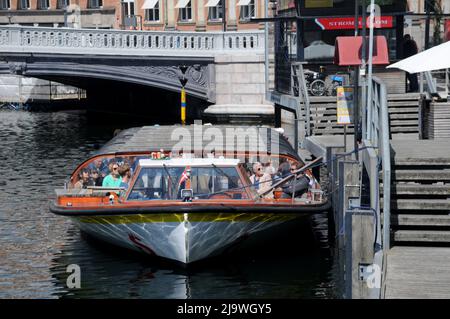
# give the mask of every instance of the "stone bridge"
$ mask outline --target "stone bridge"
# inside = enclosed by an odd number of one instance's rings
[[[264,31],[240,32],[190,32],[168,31],[160,32],[146,31],[103,30],[9,26],[0,26],[0,75],[15,74],[54,81],[86,89],[88,93],[90,85],[99,79],[133,84],[176,92],[180,91],[180,64],[189,66],[186,74],[188,81],[186,86],[187,94],[203,101],[208,104],[239,105],[248,104],[257,105],[264,104]]]

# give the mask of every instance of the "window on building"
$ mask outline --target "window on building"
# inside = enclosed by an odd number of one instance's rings
[[[70,4],[70,0],[58,0],[57,3],[57,8],[59,9],[63,9],[69,6]]]
[[[95,9],[101,8],[103,5],[103,0],[89,0],[88,3],[88,8]]]
[[[255,0],[242,0],[237,4],[241,7],[240,10],[240,20],[249,20],[256,17],[255,4]]]
[[[179,0],[179,4],[176,6],[179,7],[179,21],[184,22],[191,21],[192,19],[192,8],[191,1]]]
[[[9,10],[11,8],[10,4],[10,0],[1,0],[0,3],[0,10]]]
[[[127,16],[131,16],[135,15],[135,5],[134,0],[125,0],[123,3],[123,13]]]
[[[19,9],[26,10],[26,9],[30,9],[30,0],[20,0],[19,3]]]
[[[37,3],[37,9],[40,10],[48,10],[50,7],[50,0],[38,0]]]
[[[143,7],[145,10],[145,21],[156,22],[160,21],[160,11],[159,0],[157,1],[152,1],[150,0],[145,2]]]
[[[222,20],[223,14],[223,9],[222,0],[216,1],[218,0],[210,0],[207,4],[207,5],[209,8],[208,20],[213,21],[218,21]]]

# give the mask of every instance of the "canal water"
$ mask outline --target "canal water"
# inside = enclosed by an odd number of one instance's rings
[[[163,261],[151,259],[100,243],[83,235],[68,219],[51,214],[48,209],[50,200],[54,197],[54,189],[61,187],[74,168],[92,152],[111,138],[117,125],[108,125],[96,120],[91,120],[82,112],[58,112],[34,113],[18,111],[0,111],[0,237],[0,298],[233,298],[335,298],[337,289],[335,259],[323,236],[324,221],[319,218],[308,225],[282,237],[268,240],[255,248],[243,248],[220,258],[185,269]],[[71,264],[78,264],[81,270],[81,289],[69,289],[65,283],[68,277],[67,266]],[[312,228],[316,232],[316,238],[309,233]]]

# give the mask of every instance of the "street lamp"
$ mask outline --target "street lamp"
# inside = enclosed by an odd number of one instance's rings
[[[188,68],[188,66],[184,65],[180,65],[179,68],[181,72],[179,79],[180,82],[182,87],[181,90],[181,121],[182,125],[186,125],[186,96],[185,87],[188,81],[188,80],[185,75],[186,72]]]

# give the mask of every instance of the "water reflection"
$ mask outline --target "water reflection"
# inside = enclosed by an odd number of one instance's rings
[[[51,214],[48,210],[49,202],[54,196],[54,189],[62,186],[69,175],[91,152],[111,138],[115,128],[99,123],[90,123],[84,114],[73,112],[36,113],[0,111],[0,161],[2,169],[0,176],[0,298],[258,298],[318,298],[333,297],[333,262],[328,249],[318,249],[311,241],[305,242],[301,239],[286,238],[279,242],[266,242],[258,250],[238,251],[231,255],[186,270],[160,261],[146,259],[129,252],[120,251],[114,247],[103,245],[81,236],[80,232],[68,219]],[[67,289],[66,284],[67,274],[66,269],[68,264],[79,264],[82,274],[81,289]]]
[[[66,298],[160,298],[181,299],[194,298],[333,298],[333,288],[330,270],[332,261],[326,251],[302,248],[301,242],[286,241],[286,238],[280,238],[261,247],[249,246],[240,246],[232,252],[218,258],[184,268],[171,262],[150,258],[102,243],[86,235],[80,237],[75,234],[77,230],[73,227],[74,240],[68,241],[62,251],[54,256],[51,272],[58,288],[55,292],[55,296]],[[78,264],[81,269],[81,289],[67,289],[66,282],[68,275],[65,268],[70,264]]]

